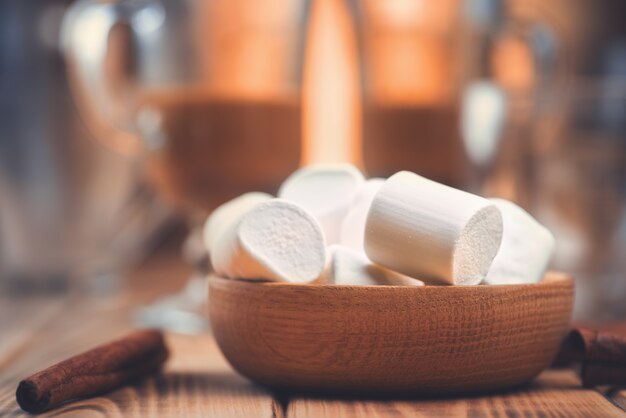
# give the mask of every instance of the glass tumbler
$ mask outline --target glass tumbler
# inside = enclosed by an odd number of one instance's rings
[[[309,5],[307,0],[214,0],[204,1],[182,0],[124,0],[113,2],[102,0],[83,0],[75,5],[64,22],[64,40],[74,92],[88,124],[103,142],[121,152],[141,156],[153,181],[164,195],[190,218],[201,219],[215,206],[242,193],[253,190],[274,192],[284,177],[298,167],[300,161],[302,64]]]

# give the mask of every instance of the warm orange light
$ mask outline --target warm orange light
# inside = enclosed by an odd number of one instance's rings
[[[371,76],[370,87],[372,99],[379,103],[415,105],[430,105],[441,104],[447,101],[452,92],[452,74],[450,50],[439,38],[411,36],[404,33],[400,33],[366,39],[368,46],[366,52],[369,59],[366,65],[375,76]]]
[[[369,74],[367,84],[369,99],[380,103],[399,105],[438,105],[447,102],[453,93],[454,63],[453,48],[451,48],[454,20],[458,15],[459,0],[440,0],[436,1],[414,0],[362,0],[363,14],[363,44],[364,64]]]
[[[502,40],[497,44],[493,55],[492,64],[494,71],[494,76],[498,81],[506,90],[513,91],[525,92],[532,88],[535,82],[534,78],[535,74],[533,59],[528,43],[524,40],[519,38],[510,37]]]
[[[298,94],[288,82],[297,71],[299,65],[300,41],[298,35],[300,20],[292,18],[302,13],[295,8],[303,6],[301,2],[286,0],[276,0],[269,4],[265,2],[229,1],[201,2],[201,12],[206,14],[203,26],[198,29],[201,35],[197,38],[208,45],[199,49],[200,67],[210,85],[204,86],[206,90],[218,96],[265,99]]]
[[[331,0],[320,0],[313,2],[313,6],[306,59],[304,101],[303,136],[303,164],[326,162],[348,162],[361,166],[360,104],[357,48],[355,36],[350,17],[342,2]]]

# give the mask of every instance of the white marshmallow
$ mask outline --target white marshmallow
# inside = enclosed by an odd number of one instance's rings
[[[356,251],[350,248],[335,244],[328,247],[328,260],[322,278],[324,283],[338,285],[387,285],[410,286],[422,286],[424,283],[419,280],[408,277],[371,262],[362,252]]]
[[[272,199],[256,205],[223,233],[221,239],[213,246],[211,255],[214,268],[217,274],[231,278],[262,279],[300,283],[307,283],[316,280],[324,270],[326,245],[321,227],[315,218],[297,204],[281,199]]]
[[[355,199],[343,221],[341,229],[340,244],[354,249],[358,251],[364,252],[364,243],[365,225],[368,212],[375,195],[386,181],[380,178],[374,178],[366,181],[360,188]]]
[[[330,244],[339,242],[340,231],[343,220],[364,180],[362,173],[354,166],[347,164],[318,164],[301,168],[288,177],[281,186],[278,195],[281,198],[297,203],[314,215],[324,230],[326,241]]]
[[[555,239],[551,232],[537,221],[529,214],[519,206],[507,200],[494,198],[490,200],[500,209],[503,219],[503,234],[501,246],[484,280],[485,284],[504,284],[537,283],[542,279],[555,247]]]
[[[484,278],[500,245],[502,234],[502,218],[499,210],[493,203],[481,197],[443,185],[409,172],[399,172],[388,179],[374,198],[366,221],[365,244],[366,254],[372,261],[411,277],[418,277],[427,283],[471,285],[480,283]]]
[[[207,250],[211,255],[212,250],[222,238],[222,235],[241,219],[244,215],[258,204],[274,198],[267,193],[257,192],[246,193],[223,204],[214,210],[208,218],[204,226],[203,233],[203,239]]]

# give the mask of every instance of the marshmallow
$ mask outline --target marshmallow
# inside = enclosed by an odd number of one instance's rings
[[[365,252],[372,261],[411,277],[418,277],[427,283],[471,285],[480,283],[484,278],[499,248],[502,236],[502,217],[497,207],[487,199],[440,184],[409,172],[399,172],[388,179],[376,195],[373,201],[367,217],[365,235]]]
[[[299,205],[282,199],[272,199],[256,205],[237,221],[231,223],[226,231],[221,234],[221,239],[211,246],[211,259],[216,273],[225,277],[249,279],[262,279],[300,283],[307,283],[316,280],[321,274],[325,266],[326,246],[322,230],[316,219]]]
[[[518,205],[506,200],[493,198],[489,200],[495,204],[501,211],[503,219],[503,234],[501,246],[484,280],[485,284],[503,284],[536,283],[542,280],[545,271],[555,248],[555,240],[550,231],[543,226]]]
[[[424,283],[419,280],[408,277],[371,262],[362,252],[354,250],[350,248],[335,244],[328,247],[328,260],[323,275],[323,282],[327,284],[342,285],[387,285],[410,286],[422,286]]]
[[[305,167],[298,170],[288,177],[281,186],[278,193],[278,197],[297,203],[314,215],[324,230],[326,241],[330,244],[339,243],[341,225],[360,187],[364,182],[364,178],[361,172],[354,166],[347,164],[320,164]]]
[[[361,185],[349,211],[344,218],[341,228],[340,239],[340,244],[364,253],[364,241],[365,225],[368,212],[375,195],[386,181],[380,178],[374,178],[368,180]]]
[[[241,219],[244,215],[258,204],[272,199],[272,196],[266,193],[257,192],[246,193],[223,204],[214,210],[208,218],[203,229],[203,238],[206,248],[210,255],[213,249],[222,238],[224,232],[228,230]]]

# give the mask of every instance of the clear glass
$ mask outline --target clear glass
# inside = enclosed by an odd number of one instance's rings
[[[205,217],[207,212],[223,201],[250,190],[275,192],[282,179],[297,167],[300,161],[302,64],[309,5],[307,0],[221,0],[199,1],[145,0],[112,2],[101,0],[83,0],[76,5],[65,21],[64,40],[75,95],[89,124],[103,142],[121,152],[146,155],[146,166],[152,180],[166,197],[190,216]]]
[[[137,162],[111,152],[94,141],[76,112],[72,99],[58,42],[61,20],[68,3],[57,0],[43,3],[26,0],[18,2],[3,2],[0,6],[0,57],[2,69],[0,73],[0,203],[0,291],[27,293],[65,292],[72,289],[80,289],[98,295],[112,291],[120,284],[114,279],[121,270],[140,255],[155,232],[170,214],[146,184],[137,166]]]
[[[365,168],[371,176],[387,176],[404,169],[416,172],[436,180],[457,186],[463,186],[469,163],[460,136],[458,99],[460,94],[459,70],[462,56],[459,52],[458,27],[462,9],[460,2],[453,0],[434,1],[398,0],[356,0],[351,2],[356,22],[361,55],[363,117],[363,159]]]
[[[493,142],[477,135],[476,145],[491,143],[491,156],[483,167],[481,190],[484,194],[501,196],[518,202],[552,231],[557,239],[556,252],[551,267],[571,274],[576,282],[575,318],[587,321],[601,321],[626,318],[626,279],[623,274],[626,243],[626,80],[626,32],[622,23],[626,17],[626,4],[618,0],[549,1],[513,0],[505,3],[500,25],[489,24],[483,28],[484,37],[492,47],[488,51],[489,82],[501,89],[504,94],[504,110],[500,129]]]
[[[301,159],[302,77],[305,38],[309,12],[309,0],[123,0],[115,2],[104,0],[83,0],[75,5],[65,20],[63,38],[76,100],[88,124],[103,143],[120,153],[141,156],[150,179],[164,197],[183,213],[196,232],[187,237],[197,248],[198,227],[212,209],[227,200],[249,191],[275,192],[283,179],[298,167]],[[149,306],[138,308],[132,318],[143,326],[154,326],[192,333],[206,330],[205,312],[200,312],[206,300],[206,272],[200,272],[191,278],[182,293],[167,296]]]
[[[626,80],[606,79],[602,81],[581,80],[576,88],[562,93],[548,105],[550,109],[537,115],[530,131],[531,144],[526,155],[522,156],[526,169],[525,184],[527,204],[541,221],[547,225],[557,238],[557,249],[553,267],[571,273],[576,280],[576,318],[599,321],[626,318],[626,257],[626,111]]]
[[[363,147],[365,167],[371,175],[385,176],[404,168],[437,180],[484,195],[502,197],[517,202],[552,230],[557,240],[556,254],[551,267],[572,274],[577,283],[575,318],[595,321],[626,317],[626,261],[626,68],[625,2],[617,0],[548,1],[534,0],[475,0],[431,2],[412,0],[352,0],[360,42],[363,83]]]

